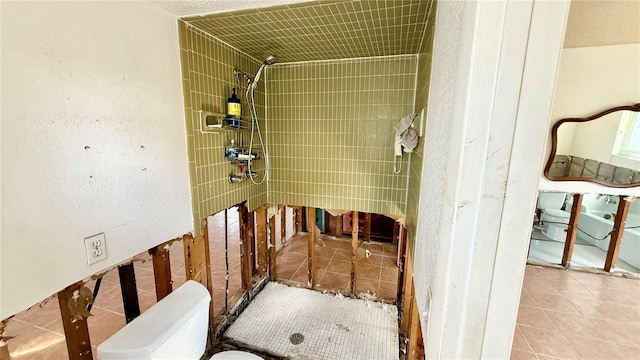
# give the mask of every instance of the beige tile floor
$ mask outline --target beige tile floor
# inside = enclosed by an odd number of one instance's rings
[[[616,277],[608,275],[532,266],[528,264],[525,274],[511,357],[512,360],[591,359],[611,360],[615,359],[640,360],[640,280]]]
[[[397,293],[398,268],[396,265],[397,245],[372,242],[366,242],[359,245],[360,249],[357,254],[356,275],[356,294],[368,293],[381,300],[394,301]],[[347,237],[338,238],[333,236],[322,234],[315,249],[316,263],[315,269],[316,289],[338,291],[344,294],[350,294],[351,270],[351,238]],[[302,233],[294,236],[278,253],[276,263],[277,280],[297,284],[303,287],[307,287],[308,281],[308,267],[307,263],[308,249],[308,234]]]

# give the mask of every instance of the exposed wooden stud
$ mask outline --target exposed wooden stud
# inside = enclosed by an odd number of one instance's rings
[[[0,360],[11,360],[10,354],[9,351],[8,346],[6,343],[1,346],[0,347]]]
[[[247,228],[247,236],[249,248],[249,255],[251,271],[252,276],[257,274],[256,249],[256,245],[255,222],[255,212],[247,212],[248,219]]]
[[[135,269],[133,263],[118,266],[118,270],[125,317],[126,323],[130,322],[140,315],[140,309],[135,276]]]
[[[74,292],[79,291],[83,286],[83,282],[78,282],[64,289],[57,294],[66,341],[69,358],[70,360],[89,359],[93,359],[89,334],[86,317],[79,317],[76,315],[72,315],[71,309],[74,307],[71,305],[75,295]]]
[[[206,287],[208,287],[207,281],[206,264],[203,242],[203,236],[199,235],[195,238],[190,234],[186,234],[183,239],[183,243],[185,252],[185,264],[186,280],[193,280],[199,282]]]
[[[350,292],[353,297],[356,293],[356,264],[358,245],[358,240],[359,222],[358,224],[359,213],[356,211],[352,211],[352,229],[351,264],[351,275]]]
[[[343,215],[338,215],[336,217],[335,215],[336,224],[334,237],[342,237],[343,235]]]
[[[300,207],[296,207],[295,209],[294,207],[295,223],[295,232],[298,233],[302,231],[302,210]]]
[[[407,260],[406,255],[408,251],[408,245],[407,240],[406,229],[402,227],[402,236],[397,236],[401,238],[400,239],[398,245],[398,253],[397,257],[398,271],[398,278],[397,283],[398,287],[397,289],[396,304],[400,304],[402,300],[402,295],[404,287],[404,283],[405,267],[404,265]]]
[[[269,266],[269,274],[272,280],[277,278],[276,267],[276,259],[277,255],[276,250],[276,226],[275,215],[269,219],[269,242],[270,240],[268,252]]]
[[[578,225],[580,216],[583,197],[583,194],[573,194],[573,204],[565,241],[563,256],[561,261],[561,265],[565,267],[569,267],[571,262],[572,255],[576,239],[578,229]]]
[[[307,231],[309,235],[308,238],[308,288],[313,289],[315,285],[315,276],[314,272],[315,262],[315,254],[316,232],[315,230],[316,226],[316,209],[313,207],[308,207],[308,226]]]
[[[393,234],[392,238],[392,242],[394,245],[399,243],[400,227],[400,223],[397,221],[395,221],[394,224]]]
[[[255,210],[256,232],[256,240],[257,242],[256,247],[257,267],[256,272],[259,277],[263,277],[267,275],[268,269],[268,249],[267,242],[268,244],[267,233],[267,207],[261,206]]]
[[[201,222],[201,242],[195,244],[201,247],[204,258],[204,269],[206,281],[206,286],[210,295],[213,299],[213,284],[211,266],[208,221],[208,217],[205,217]],[[209,318],[207,340],[207,349],[210,349],[213,345],[215,340],[214,317],[214,301],[209,301]]]
[[[605,263],[604,270],[609,272],[614,268],[617,261],[620,246],[624,231],[626,221],[630,205],[629,197],[625,196],[620,196],[619,198],[617,211],[615,215],[613,229],[614,229],[610,235],[610,241]]]
[[[408,245],[404,245],[408,248],[407,249],[404,266],[404,279],[402,301],[401,308],[402,306],[401,326],[402,334],[405,336],[409,336],[410,324],[410,317],[411,305],[414,297],[413,290],[413,277],[411,253],[410,253]]]
[[[411,323],[409,335],[409,342],[407,352],[407,360],[418,360],[424,358],[424,346],[421,327],[418,308],[417,303],[414,296],[411,306]]]
[[[238,207],[239,215],[240,236],[241,266],[241,274],[243,289],[246,291],[250,290],[251,286],[251,279],[250,246],[248,243],[248,211],[244,203]]]
[[[280,227],[281,235],[280,233],[281,241],[282,242],[286,241],[286,237],[287,215],[287,209],[286,205],[282,205],[281,211],[280,214]],[[275,237],[275,232],[274,235]]]
[[[367,212],[368,213],[364,213],[364,227],[363,231],[364,235],[364,241],[370,241],[371,239],[371,213]]]
[[[163,244],[149,250],[149,254],[152,256],[153,272],[154,270],[155,288],[157,301],[159,301],[172,292],[172,282],[170,262],[169,244]]]

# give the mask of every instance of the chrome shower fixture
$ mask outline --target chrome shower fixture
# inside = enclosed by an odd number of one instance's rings
[[[255,89],[256,87],[262,72],[266,66],[272,65],[276,63],[277,59],[275,55],[270,55],[265,58],[265,59],[262,65],[261,65],[254,78],[250,85],[251,89]]]
[[[266,57],[263,63],[265,64],[263,65],[272,65],[277,62],[277,59],[275,55],[270,55]]]

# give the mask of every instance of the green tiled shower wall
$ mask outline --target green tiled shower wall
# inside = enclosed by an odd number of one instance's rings
[[[226,102],[236,84],[235,67],[249,74],[255,74],[260,66],[260,62],[179,20],[180,49],[190,177],[195,232],[199,234],[201,227],[201,219],[248,199],[248,206],[251,210],[267,202],[266,181],[260,185],[253,185],[247,178],[241,183],[229,184],[227,179],[230,174],[239,172],[238,167],[232,165],[224,158],[224,147],[230,143],[231,139],[235,139],[237,144],[248,146],[250,132],[226,130],[216,132],[201,132],[199,111],[203,110],[218,113],[226,113]],[[260,81],[255,93],[257,114],[264,132],[265,104],[264,81]],[[242,91],[237,91],[242,103],[242,111],[243,121],[248,121],[249,113],[248,102],[245,95],[246,81],[242,81]],[[264,159],[254,162],[254,170],[258,170],[258,179],[263,175]]]
[[[431,71],[433,43],[435,31],[435,27],[436,3],[434,2],[430,11],[427,26],[418,58],[416,90],[415,105],[415,112],[418,113],[418,117],[416,126],[422,128],[422,137],[426,131],[427,121],[426,117],[428,105],[429,89]],[[411,157],[410,164],[410,173],[408,186],[407,203],[406,224],[408,239],[411,251],[413,254],[415,242],[415,236],[417,228],[418,212],[424,156],[424,142],[422,138]],[[419,121],[421,111],[424,111],[424,119],[421,125]]]
[[[397,165],[401,169],[400,174],[394,174],[394,125],[404,116],[414,111],[417,55],[402,55],[397,56],[342,60],[320,61],[275,65],[269,68],[267,74],[267,133],[270,162],[269,202],[396,215],[405,215],[408,168],[408,155],[403,156]]]

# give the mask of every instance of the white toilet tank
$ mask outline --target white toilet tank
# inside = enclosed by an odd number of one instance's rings
[[[203,285],[193,280],[189,280],[98,346],[97,355],[99,360],[126,359],[199,359],[205,352],[209,318],[209,303],[211,299],[209,292]]]
[[[540,192],[538,197],[537,206],[538,209],[561,209],[564,203],[567,194],[563,192]]]

